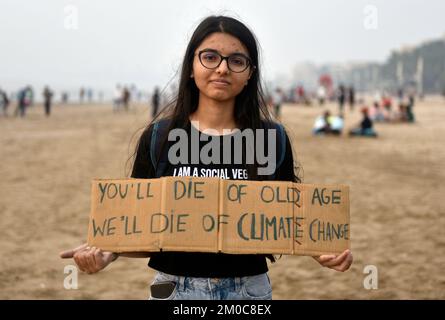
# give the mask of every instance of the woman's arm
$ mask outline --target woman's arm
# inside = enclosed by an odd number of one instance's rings
[[[343,253],[337,256],[335,255],[323,255],[316,257],[312,257],[319,263],[323,266],[337,271],[343,272],[348,270],[352,264],[353,260],[352,254],[350,250],[345,250]],[[294,169],[294,164],[292,148],[288,135],[286,133],[286,152],[284,160],[280,168],[277,168],[278,172],[278,180],[283,181],[295,181],[299,180],[299,177],[295,176]]]
[[[90,274],[95,273],[103,269],[118,258],[119,256],[131,258],[148,258],[151,254],[148,252],[144,252],[116,253],[102,250],[94,247],[89,247],[86,243],[78,247],[60,253],[60,257],[63,259],[73,258],[80,270]],[[136,178],[146,179],[154,177],[154,169],[151,162],[150,153],[150,144],[152,127],[151,126],[142,133],[137,146],[135,160],[133,166],[131,177]]]
[[[312,257],[319,263],[323,266],[337,271],[344,272],[348,270],[352,264],[353,260],[352,252],[348,249],[341,254],[337,256],[333,255],[323,255],[316,257]]]
[[[120,256],[131,258],[146,258],[150,256],[150,253],[146,252],[140,252],[122,253],[120,254],[112,252],[106,251],[102,251],[101,249],[94,247],[89,247],[86,243],[74,249],[65,251],[60,253],[60,257],[63,259],[73,258],[80,270],[89,274],[96,273],[105,268],[114,261]]]

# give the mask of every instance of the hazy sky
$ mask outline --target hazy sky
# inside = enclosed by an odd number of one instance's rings
[[[117,83],[132,83],[150,90],[155,84],[164,85],[172,77],[179,66],[190,36],[201,19],[210,14],[229,14],[242,20],[254,31],[262,48],[263,73],[270,80],[280,74],[288,74],[296,63],[307,61],[316,63],[358,61],[384,61],[392,49],[445,35],[445,0],[383,0],[379,1],[345,0],[272,0],[217,0],[129,0],[123,1],[101,0],[0,0],[0,86],[12,90],[29,82],[37,87],[47,83],[56,88],[75,88],[82,85],[111,89]],[[365,8],[368,4],[377,9],[376,21]],[[77,9],[77,29],[66,29],[75,26],[76,16],[72,8]],[[371,20],[375,29],[364,28]]]

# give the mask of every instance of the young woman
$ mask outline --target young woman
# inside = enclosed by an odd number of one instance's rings
[[[174,129],[181,128],[190,134],[194,133],[199,135],[199,147],[201,151],[209,138],[222,139],[232,136],[223,129],[268,129],[272,121],[261,89],[258,50],[255,37],[245,25],[233,18],[222,16],[211,16],[202,21],[194,32],[186,51],[182,67],[178,92],[176,99],[162,114],[149,125],[140,138],[133,167],[132,178],[152,178],[160,176],[153,163],[157,164],[172,144],[167,138],[167,133]],[[149,266],[157,270],[151,289],[151,299],[272,299],[271,283],[267,274],[268,269],[265,255],[176,252],[158,252],[156,253],[128,253],[119,255],[126,257],[150,257]],[[246,151],[238,150],[232,145],[232,158],[230,163],[208,163],[201,160],[197,163],[175,164],[168,160],[161,175],[166,176],[179,175],[180,172],[199,172],[201,177],[209,172],[225,172],[228,179],[300,181],[294,173],[294,164],[291,145],[285,133],[285,153],[274,173],[268,176],[259,174],[260,164],[256,161],[248,164]],[[80,269],[88,273],[99,272],[119,256],[110,252],[103,252],[97,248],[89,248],[86,244],[60,254],[65,258],[73,257]],[[349,250],[338,256],[330,255],[314,257],[321,265],[339,271],[346,271],[352,263],[352,256]],[[155,155],[151,154],[152,140],[155,124],[162,121],[168,124]],[[238,152],[242,152],[242,164],[233,160]],[[207,129],[212,129],[214,134],[210,136],[203,132]],[[188,150],[189,160],[192,153]],[[267,256],[273,261],[273,256]],[[235,172],[242,173],[235,176]]]

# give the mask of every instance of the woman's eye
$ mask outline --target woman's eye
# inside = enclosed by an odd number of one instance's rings
[[[237,65],[240,65],[241,66],[245,65],[246,61],[245,63],[244,59],[240,58],[233,58],[232,57],[231,62]]]
[[[210,61],[215,61],[217,58],[218,57],[214,54],[205,54],[204,57],[205,60]]]

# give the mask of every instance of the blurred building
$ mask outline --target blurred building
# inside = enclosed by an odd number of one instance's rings
[[[434,40],[426,41],[416,46],[409,47],[405,46],[397,50],[393,50],[387,60],[382,63],[374,62],[366,62],[335,64],[329,64],[318,66],[309,63],[305,64],[298,64],[294,70],[294,83],[304,83],[307,87],[311,88],[315,87],[320,76],[324,74],[329,74],[332,78],[335,85],[342,83],[346,85],[353,85],[358,91],[365,92],[371,92],[377,90],[386,90],[395,92],[400,88],[404,88],[411,87],[416,89],[419,94],[436,94],[443,93],[445,89],[445,35],[443,38]]]

